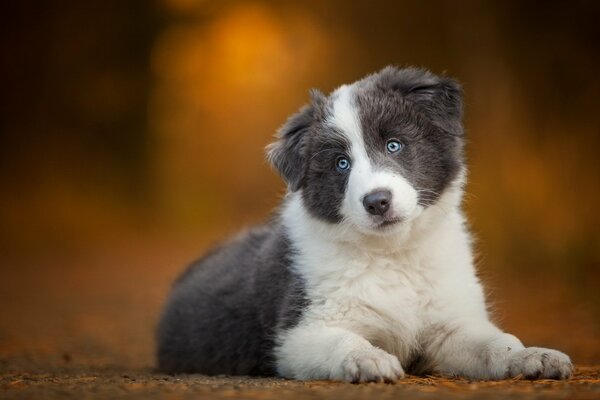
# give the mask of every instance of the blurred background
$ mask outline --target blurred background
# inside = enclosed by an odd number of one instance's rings
[[[496,320],[527,343],[561,348],[581,363],[600,363],[600,78],[600,3],[593,1],[329,1],[132,0],[74,1],[2,1],[0,20],[0,367],[46,368],[73,365],[147,367],[153,364],[153,329],[172,279],[208,247],[243,227],[262,220],[279,201],[285,187],[264,160],[263,150],[280,124],[308,100],[308,90],[314,86],[326,92],[389,64],[422,66],[457,78],[464,84],[470,172],[466,208],[477,242],[478,262]]]

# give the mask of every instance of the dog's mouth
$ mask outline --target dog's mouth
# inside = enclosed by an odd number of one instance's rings
[[[391,226],[395,225],[401,222],[403,218],[397,217],[393,217],[391,218],[386,218],[381,221],[377,226],[378,229],[384,229]]]

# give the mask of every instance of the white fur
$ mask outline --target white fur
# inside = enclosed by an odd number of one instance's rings
[[[416,192],[405,179],[385,171],[375,171],[366,153],[357,115],[351,100],[351,87],[343,86],[336,92],[331,123],[344,132],[351,142],[352,167],[342,211],[345,218],[340,224],[326,223],[311,216],[304,206],[300,191],[287,195],[282,216],[296,252],[293,265],[305,282],[309,304],[297,326],[279,334],[276,352],[277,370],[282,376],[298,379],[330,379],[352,381],[377,381],[398,379],[404,375],[403,369],[415,354],[424,354],[435,371],[442,374],[459,375],[477,379],[499,379],[520,374],[545,376],[568,376],[572,368],[568,356],[555,351],[526,349],[517,338],[501,331],[489,321],[482,288],[474,270],[470,237],[460,208],[465,172],[442,194],[436,204],[425,209],[417,204]],[[390,189],[397,200],[392,206],[406,219],[383,235],[374,231],[362,206],[362,196],[379,186]]]

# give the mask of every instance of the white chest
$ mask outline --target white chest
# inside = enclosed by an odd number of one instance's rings
[[[312,322],[320,322],[347,328],[362,335],[375,345],[395,354],[405,360],[416,346],[417,338],[423,324],[424,309],[431,300],[431,284],[428,276],[423,272],[427,270],[423,260],[416,256],[407,254],[399,255],[382,255],[362,253],[357,249],[346,248],[329,258],[321,257],[319,268],[313,268],[308,280],[307,291],[312,304],[306,314],[306,318]]]

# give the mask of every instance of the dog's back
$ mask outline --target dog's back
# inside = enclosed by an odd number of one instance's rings
[[[164,372],[175,373],[195,372],[209,374],[274,375],[274,366],[272,356],[274,330],[294,325],[305,297],[298,279],[290,270],[290,247],[285,234],[280,226],[273,224],[249,232],[228,244],[218,248],[189,267],[175,283],[157,331],[158,349],[157,353],[159,369]]]

